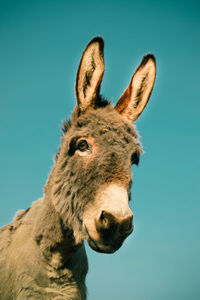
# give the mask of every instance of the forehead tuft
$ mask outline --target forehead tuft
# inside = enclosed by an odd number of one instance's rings
[[[107,107],[94,110],[90,110],[78,118],[72,125],[77,129],[83,128],[88,129],[92,131],[97,130],[101,134],[103,134],[109,131],[113,131],[118,132],[122,131],[127,134],[131,137],[131,136],[137,139],[138,138],[138,134],[136,130],[135,126],[130,123],[125,121],[117,111],[111,106],[107,106]]]

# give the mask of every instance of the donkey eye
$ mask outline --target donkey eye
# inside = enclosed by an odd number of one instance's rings
[[[131,163],[134,164],[138,165],[139,163],[139,154],[136,152],[134,152],[131,157]]]
[[[86,140],[82,140],[80,141],[79,141],[77,145],[77,149],[82,152],[83,152],[89,149],[89,146]]]

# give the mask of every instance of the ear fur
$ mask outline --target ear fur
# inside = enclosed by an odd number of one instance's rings
[[[143,58],[139,66],[135,72],[127,88],[122,95],[118,101],[115,108],[122,116],[132,122],[137,119],[144,109],[148,101],[152,91],[155,79],[156,73],[156,64],[155,57],[151,54],[146,54]]]
[[[98,97],[100,89],[100,85],[103,77],[104,71],[104,61],[103,54],[104,42],[101,37],[94,37],[90,42],[83,53],[78,70],[76,80],[75,90],[77,101],[77,109],[80,111],[84,111],[90,106],[94,107]]]

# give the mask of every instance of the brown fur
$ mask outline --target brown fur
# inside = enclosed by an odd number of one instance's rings
[[[135,127],[105,100],[100,98],[99,89],[102,75],[99,71],[99,77],[92,87],[83,80],[83,86],[79,81],[79,72],[77,73],[76,94],[82,94],[77,89],[84,89],[84,99],[77,98],[77,106],[71,120],[64,123],[64,133],[61,147],[56,157],[54,166],[46,184],[43,198],[34,203],[31,208],[18,213],[12,223],[2,228],[0,232],[1,237],[0,244],[0,300],[6,300],[15,299],[19,300],[28,299],[53,299],[82,300],[86,299],[85,279],[88,268],[87,259],[83,241],[86,239],[92,248],[97,251],[112,253],[120,247],[126,237],[132,230],[132,218],[130,214],[123,217],[121,212],[117,215],[111,211],[104,212],[103,205],[99,201],[103,201],[100,196],[106,187],[114,183],[130,196],[131,178],[131,160],[134,154],[138,158],[142,150]],[[96,48],[99,40],[100,48],[101,62],[96,54],[95,66],[102,63],[103,40],[99,37],[89,43]],[[77,147],[77,142],[81,139],[86,140],[90,147],[88,152],[81,152]],[[85,57],[88,53],[86,48],[81,63],[84,62]],[[95,97],[87,98],[87,94],[94,94]],[[90,211],[95,216],[94,221],[90,215]],[[92,233],[96,240],[91,238]],[[79,71],[83,68],[80,64]],[[90,88],[95,89],[91,93]]]

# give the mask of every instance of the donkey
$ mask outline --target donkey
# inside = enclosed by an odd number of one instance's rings
[[[106,253],[113,253],[120,248],[125,239],[133,230],[133,215],[129,206],[131,182],[131,164],[138,164],[142,149],[136,129],[132,124],[142,112],[148,101],[153,87],[156,73],[155,57],[151,54],[145,55],[126,89],[114,107],[100,95],[100,87],[104,71],[104,62],[103,53],[104,43],[102,37],[96,37],[90,41],[83,53],[78,70],[75,87],[77,104],[73,113],[71,120],[64,122],[62,144],[55,158],[55,164],[45,186],[43,198],[33,203],[32,207],[18,212],[12,223],[2,228],[0,232],[0,300],[49,299],[86,300],[86,293],[85,279],[88,269],[88,264],[84,244],[84,240],[88,241],[89,246],[96,251]]]

